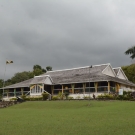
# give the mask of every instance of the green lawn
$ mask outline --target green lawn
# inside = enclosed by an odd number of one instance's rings
[[[135,102],[129,101],[90,101],[90,106],[88,106],[88,101],[35,101],[27,102],[20,104],[15,105],[11,107],[3,109],[0,109],[0,135],[135,135]]]

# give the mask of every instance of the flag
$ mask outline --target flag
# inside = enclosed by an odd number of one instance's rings
[[[7,64],[13,63],[13,61],[9,60],[7,60],[6,63]]]

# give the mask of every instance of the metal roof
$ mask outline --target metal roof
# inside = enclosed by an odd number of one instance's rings
[[[134,86],[135,88],[135,84],[127,80],[121,79],[103,74],[102,71],[110,64],[105,64],[101,65],[93,66],[91,69],[90,66],[78,68],[68,69],[64,70],[50,71],[37,77],[35,77],[31,79],[15,84],[5,87],[6,88],[10,88],[25,87],[29,87],[31,83],[32,84],[35,84],[44,83],[46,78],[49,76],[49,77],[53,83],[52,83],[53,85],[58,84],[66,84],[77,83],[90,82],[88,81],[95,82],[108,81],[112,81],[127,85]],[[116,74],[116,69],[114,69],[114,70]]]

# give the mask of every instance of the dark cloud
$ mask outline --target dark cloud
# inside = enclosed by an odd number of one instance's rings
[[[13,1],[7,0],[8,1],[2,0],[0,2],[0,57],[1,57],[0,61],[1,65],[0,78],[3,78],[5,66],[6,59],[10,59],[14,61],[14,64],[7,65],[6,78],[12,77],[16,72],[27,71],[32,70],[33,65],[38,64],[45,68],[45,67],[49,65],[56,69],[70,68],[95,64],[111,63],[113,67],[127,65],[132,63],[131,59],[123,53],[127,50],[127,49],[135,44],[135,38],[134,40],[135,30],[135,24],[134,26],[135,18],[134,16],[135,12],[135,2],[130,0],[129,1],[123,0],[116,1],[108,0],[100,1],[102,0],[78,0],[77,2],[72,0],[65,1],[61,0],[47,0],[49,1],[41,0],[28,0],[30,1],[22,0],[17,0]]]

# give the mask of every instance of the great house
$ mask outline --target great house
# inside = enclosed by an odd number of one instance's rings
[[[116,68],[112,68],[111,64],[109,62],[108,64],[96,65],[83,67],[68,69],[52,71],[48,71],[48,72],[39,76],[35,76],[34,78],[18,83],[8,86],[7,85],[4,89],[4,99],[8,99],[13,97],[16,96],[26,95],[33,96],[40,96],[43,92],[47,92],[51,95],[56,95],[60,92],[63,93],[68,92],[71,97],[76,98],[79,94],[80,98],[82,98],[89,95],[89,93],[91,97],[93,94],[93,92],[96,96],[103,93],[118,92],[120,88],[126,91],[135,91],[135,84],[129,81],[121,68],[121,67]]]

